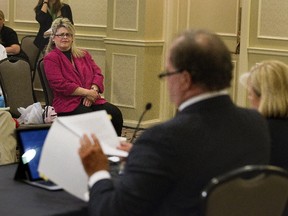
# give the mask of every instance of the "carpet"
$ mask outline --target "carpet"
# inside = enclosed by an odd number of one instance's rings
[[[122,130],[122,134],[121,136],[126,138],[128,142],[130,142],[135,131],[135,128],[123,126]],[[134,142],[136,138],[139,137],[144,130],[145,129],[140,128],[137,132],[135,136],[134,140]]]

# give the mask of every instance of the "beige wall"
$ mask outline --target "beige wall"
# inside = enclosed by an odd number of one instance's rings
[[[105,97],[111,102],[119,106],[124,116],[125,125],[135,126],[147,102],[151,102],[153,106],[152,110],[147,113],[140,127],[146,127],[169,118],[175,113],[174,106],[170,104],[165,82],[159,81],[156,76],[164,67],[166,49],[174,36],[179,32],[187,28],[207,28],[219,34],[231,50],[234,66],[234,76],[230,93],[234,101],[240,105],[247,106],[246,91],[238,83],[238,77],[255,63],[264,59],[275,58],[287,62],[288,14],[287,15],[288,5],[287,0],[204,0],[82,0],[65,0],[72,8],[74,20],[77,31],[76,37],[78,46],[88,50],[102,69],[105,76]],[[36,34],[38,27],[33,9],[37,1],[17,0],[0,0],[0,7],[6,15],[6,25],[15,29],[21,38],[29,34]],[[241,54],[235,54],[237,43],[240,39],[236,35],[241,24]]]

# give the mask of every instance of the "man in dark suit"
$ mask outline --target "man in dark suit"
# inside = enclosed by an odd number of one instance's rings
[[[199,215],[200,209],[199,202],[200,192],[212,177],[219,175],[236,168],[249,164],[267,164],[269,160],[269,135],[267,126],[264,119],[255,111],[237,107],[232,102],[226,90],[230,85],[233,67],[229,51],[222,41],[215,34],[202,30],[191,30],[183,33],[174,40],[168,54],[166,64],[166,72],[159,75],[160,79],[166,77],[171,101],[177,106],[178,112],[174,118],[164,123],[146,130],[136,141],[131,150],[122,176],[117,183],[113,183],[107,171],[108,167],[107,157],[103,154],[96,136],[92,136],[92,143],[85,134],[81,141],[79,152],[84,167],[89,177],[90,194],[89,209],[91,215],[116,215],[120,216],[153,215],[169,215],[173,216],[190,215]]]

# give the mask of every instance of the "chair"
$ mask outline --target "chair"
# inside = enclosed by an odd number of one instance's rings
[[[30,67],[29,63],[25,60],[20,58],[12,57],[8,57],[0,62],[0,83],[1,85],[5,103],[7,107],[10,107],[10,112],[13,117],[17,118],[21,115],[16,108],[22,107],[26,107],[36,102],[32,86],[32,79],[31,74]]]
[[[43,90],[45,99],[46,106],[50,105],[51,106],[52,106],[53,98],[53,93],[50,87],[45,73],[44,66],[43,57],[40,61],[39,59],[38,68],[38,73]]]
[[[202,210],[203,216],[278,216],[287,215],[287,211],[284,215],[283,213],[287,207],[288,195],[288,172],[278,167],[265,165],[250,165],[232,171],[218,177],[213,178],[201,194]]]
[[[37,63],[41,52],[40,51],[36,45],[35,46],[34,41],[36,37],[36,36],[29,35],[24,37],[23,37],[21,41],[21,49],[25,52],[29,59],[29,63],[31,68],[32,77],[32,81],[34,81],[36,68],[37,67]]]

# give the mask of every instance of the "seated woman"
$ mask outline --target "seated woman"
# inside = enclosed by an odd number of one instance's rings
[[[271,137],[271,164],[284,168],[288,170],[288,66],[282,62],[275,60],[271,60],[269,61],[264,61],[252,67],[249,73],[242,76],[242,81],[247,85],[248,91],[248,99],[250,100],[252,107],[258,110],[261,114],[267,118]]]
[[[101,70],[93,60],[91,56],[87,51],[77,48],[75,42],[75,29],[72,23],[66,18],[57,18],[52,24],[52,35],[49,41],[44,59],[44,67],[48,82],[53,92],[54,97],[53,102],[53,106],[58,115],[59,116],[72,115],[102,110],[106,110],[112,117],[111,121],[116,131],[119,137],[121,134],[123,123],[123,119],[121,111],[115,106],[107,102],[101,95],[104,90],[103,80],[104,80]]]

